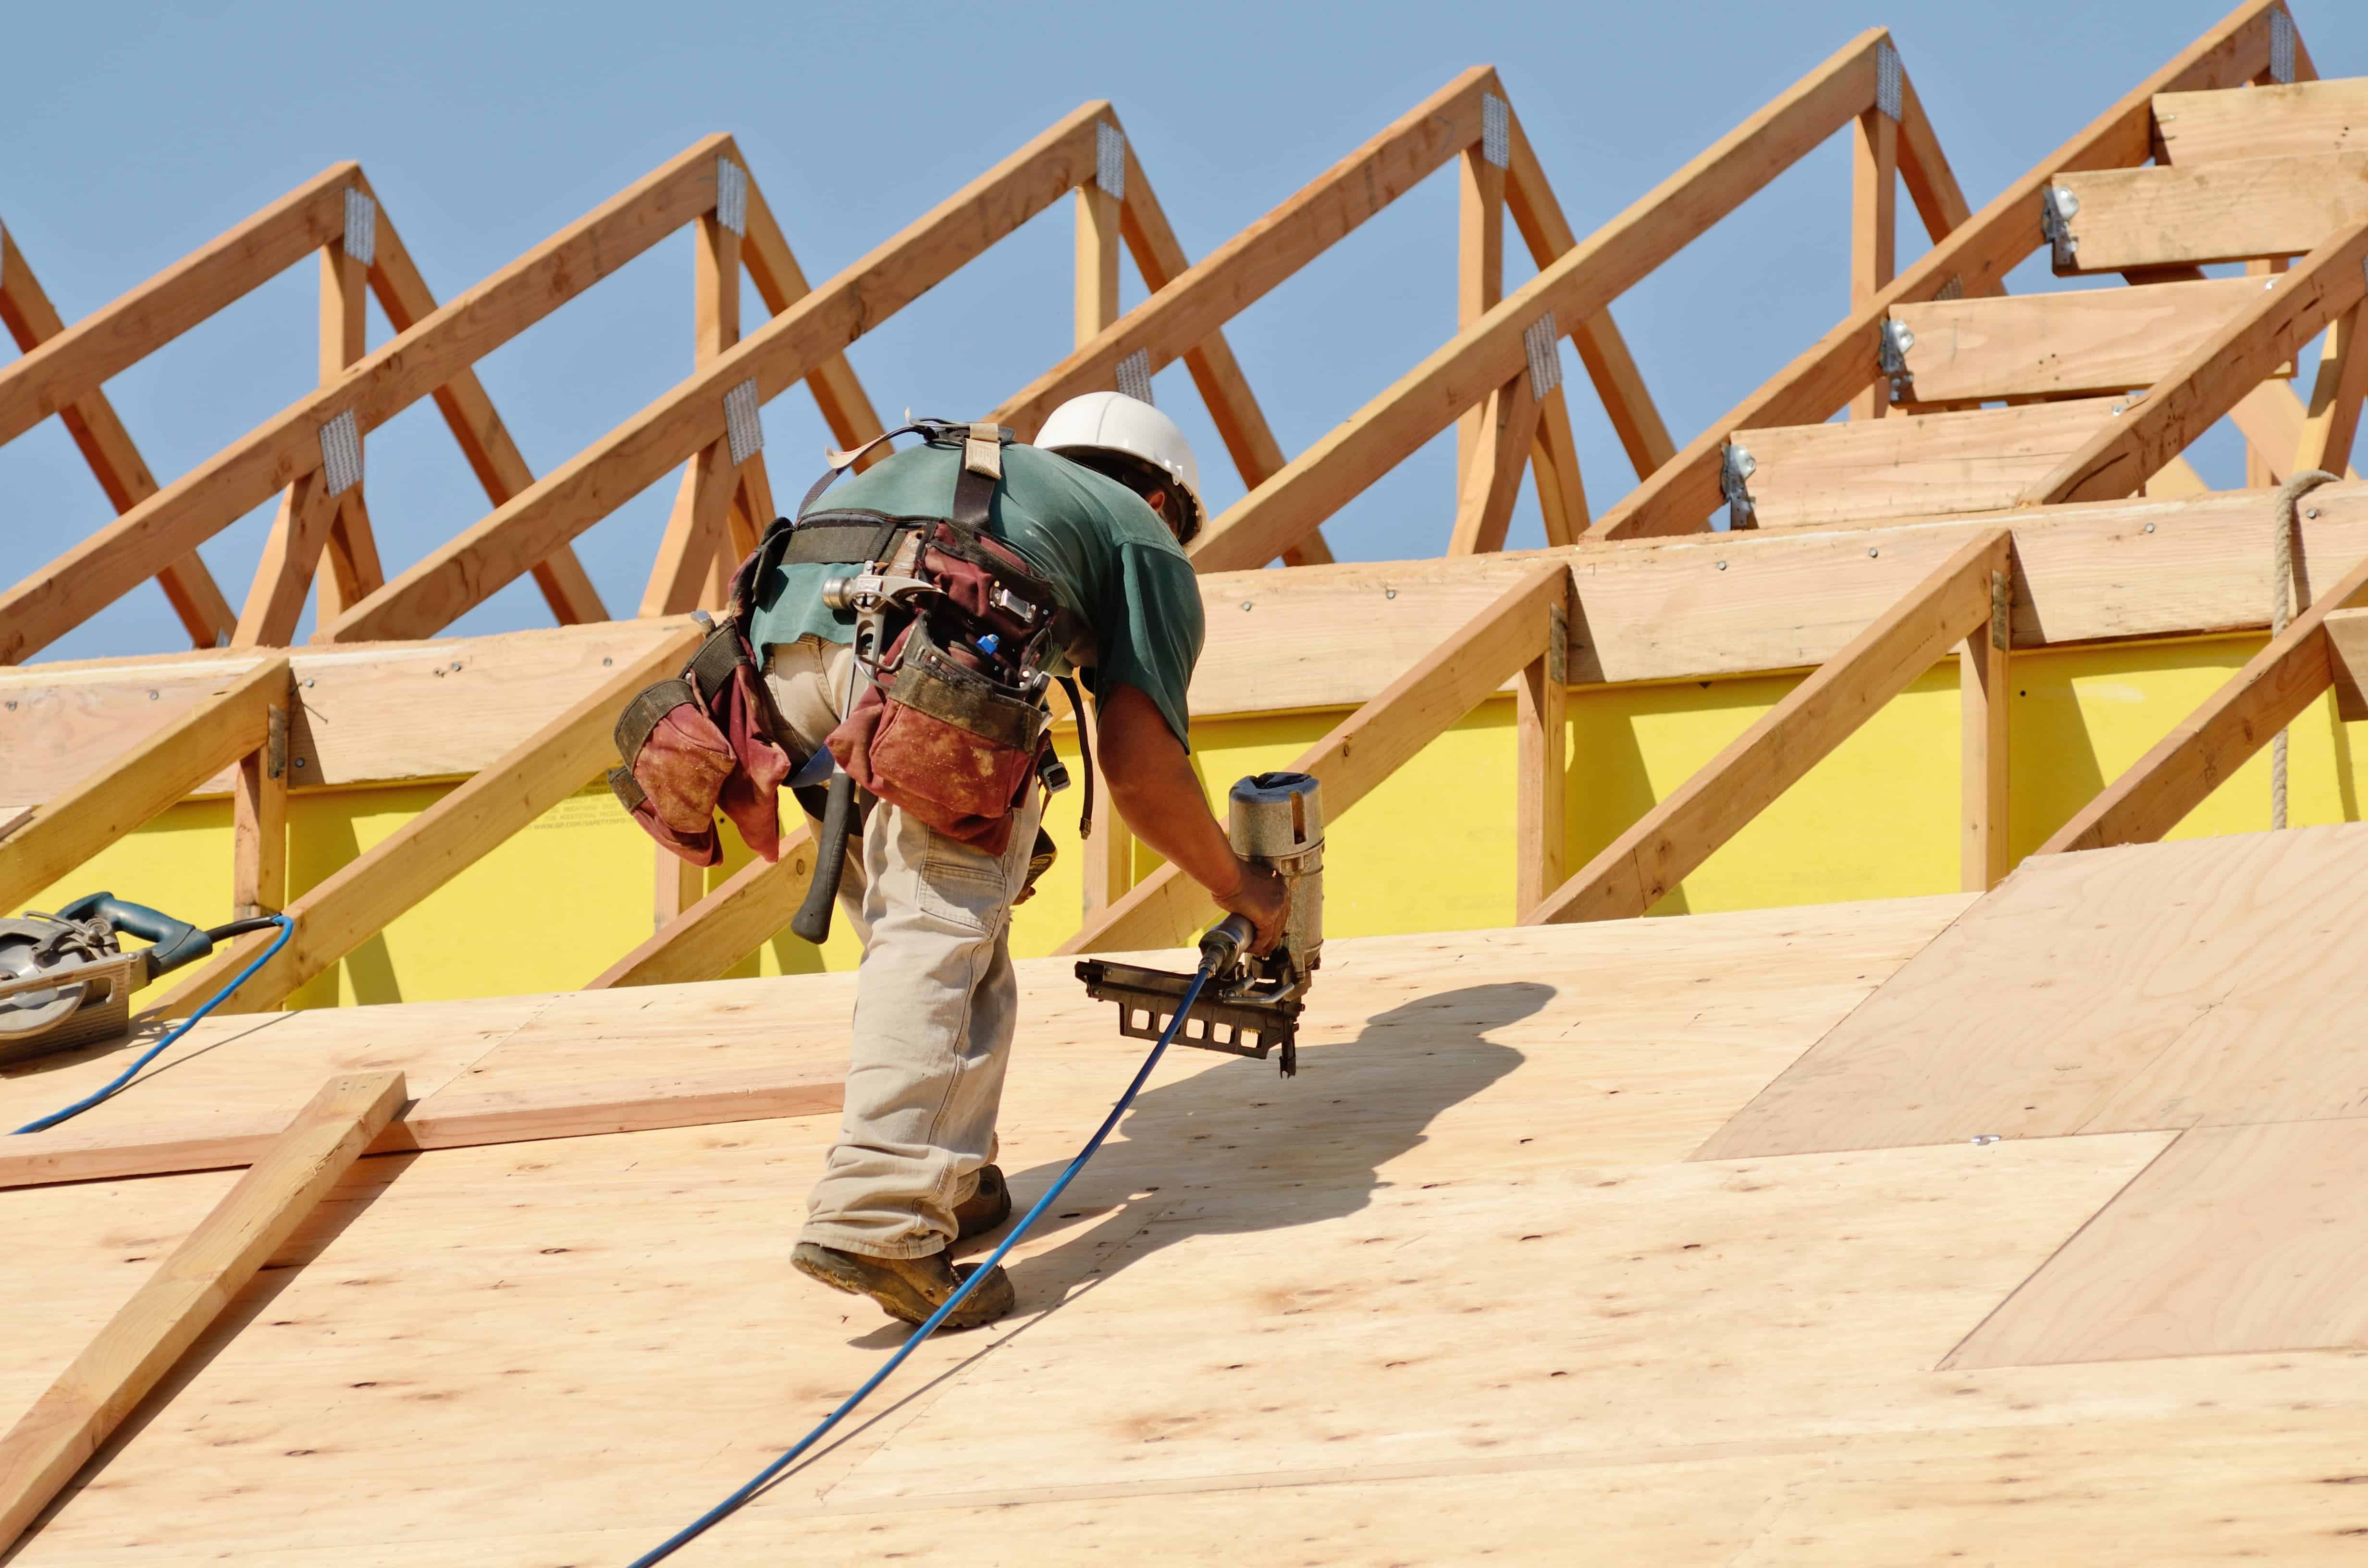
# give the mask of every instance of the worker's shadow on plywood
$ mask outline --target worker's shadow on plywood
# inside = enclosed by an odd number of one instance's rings
[[[1522,1062],[1521,1051],[1487,1039],[1487,1032],[1532,1016],[1556,994],[1553,985],[1503,982],[1431,994],[1371,1017],[1354,1040],[1302,1049],[1297,1078],[1279,1080],[1272,1062],[1227,1062],[1146,1091],[1108,1143],[1040,1227],[1076,1233],[1058,1246],[1011,1266],[1023,1310],[1038,1312],[1185,1237],[1296,1227],[1343,1218],[1367,1207],[1387,1165],[1422,1143],[1435,1117],[1487,1089]],[[1010,1173],[1015,1202],[1023,1210],[1059,1174],[1061,1163]]]

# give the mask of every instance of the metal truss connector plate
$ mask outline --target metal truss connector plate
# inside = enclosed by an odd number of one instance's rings
[[[745,236],[746,231],[748,184],[746,171],[733,159],[719,156],[717,166],[715,221],[723,227],[735,234]]]
[[[729,454],[735,468],[743,465],[761,450],[764,444],[757,381],[751,378],[727,390],[723,401]]]
[[[363,452],[355,412],[348,408],[320,427],[319,441],[327,492],[334,498],[360,484],[363,475]]]
[[[344,190],[344,218],[342,245],[346,256],[367,267],[374,264],[376,217],[376,204],[370,196],[348,187]]]
[[[1149,348],[1139,348],[1121,358],[1116,369],[1117,391],[1126,396],[1146,403],[1154,403]]]

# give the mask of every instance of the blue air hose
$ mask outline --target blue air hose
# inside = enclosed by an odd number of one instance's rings
[[[662,1544],[633,1561],[630,1568],[645,1568],[663,1560],[748,1502],[762,1488],[801,1457],[877,1388],[953,1312],[1072,1182],[1109,1136],[1139,1093],[1210,976],[1212,965],[1203,962],[1185,992],[1173,1017],[1110,1113],[1077,1154],[989,1256],[910,1337],[865,1381],[803,1438],[730,1495]]]
[[[71,1119],[109,1098],[131,1081],[142,1069],[185,1034],[261,968],[292,936],[292,921],[283,914],[263,917],[280,927],[279,933],[259,956],[247,965],[230,982],[104,1087],[83,1099],[14,1130],[13,1135],[38,1132]]]

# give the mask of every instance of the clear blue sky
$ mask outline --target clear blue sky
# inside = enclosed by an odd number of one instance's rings
[[[1495,63],[1577,229],[1602,222],[1862,28],[1887,24],[1976,208],[2225,12],[2222,0],[1927,0],[1468,6],[1446,5],[953,7],[515,6],[428,0],[359,8],[287,4],[137,6],[86,0],[14,17],[0,215],[69,320],[97,306],[336,160],[359,159],[439,298],[450,298],[710,131],[734,132],[811,278],[827,278],[1081,101],[1111,98],[1186,245],[1197,257],[1273,205],[1469,63]],[[1615,312],[1681,442],[1721,414],[1845,312],[1848,151],[1837,139],[1624,298]],[[1228,332],[1286,451],[1303,449],[1453,332],[1454,176],[1438,175],[1235,323]],[[1056,359],[1069,345],[1070,214],[1062,203],[855,347],[850,357],[878,407],[962,416],[985,409]],[[677,235],[479,367],[529,462],[547,471],[689,371],[690,243]],[[302,393],[313,379],[316,269],[307,263],[114,381],[108,390],[158,477],[170,479]],[[370,506],[391,572],[484,515],[486,504],[427,402],[371,437]],[[55,421],[0,449],[0,568],[11,578],[111,514]],[[1452,440],[1431,443],[1327,528],[1343,557],[1381,560],[1437,554],[1452,520]],[[656,485],[578,542],[613,611],[634,606],[672,491]],[[177,624],[151,584],[44,655],[83,657],[181,646]],[[2303,35],[2325,74],[2368,74],[2368,8],[2351,0],[2294,0]],[[801,388],[767,407],[768,459],[784,501],[806,483],[827,436]],[[1574,409],[1591,504],[1602,510],[1634,481],[1590,395]],[[1156,387],[1200,444],[1212,506],[1241,492],[1178,365]],[[235,604],[259,553],[268,509],[217,537],[203,552]],[[521,582],[469,617],[464,631],[547,624],[539,597]],[[2215,483],[2241,483],[2237,448],[2222,435],[2201,464]],[[1924,248],[1903,200],[1902,264]],[[1526,501],[1512,542],[1537,542],[1535,510]]]

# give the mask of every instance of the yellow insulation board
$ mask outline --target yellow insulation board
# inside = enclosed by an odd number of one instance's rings
[[[580,986],[650,933],[655,849],[595,783],[432,895],[298,994],[299,1006],[537,993]],[[1697,913],[1947,892],[1958,890],[1959,704],[1953,663],[1923,677],[1670,894],[1655,914]],[[1513,705],[1504,698],[1477,710],[1329,829],[1326,933],[1351,936],[1498,926],[1513,922]],[[2013,660],[2011,839],[2024,856],[2235,672],[2261,643],[2258,636],[2034,653]],[[1793,676],[1575,690],[1570,704],[1567,864],[1573,871],[1782,698]],[[214,800],[186,802],[29,902],[37,909],[101,888],[208,925],[229,918],[229,804]],[[290,810],[291,894],[302,892],[436,801],[440,785],[298,792]],[[2290,821],[2297,824],[2361,820],[2356,774],[2368,736],[2336,719],[2331,696],[2314,705],[2292,730]],[[1285,766],[1340,717],[1315,711],[1197,725],[1195,763],[1213,801],[1242,774]],[[1033,900],[1015,913],[1015,952],[1041,956],[1076,930],[1079,907],[1076,790],[1053,798],[1045,817],[1063,856]],[[2222,786],[2172,836],[2257,831],[2268,826],[2267,752]],[[858,952],[843,926],[821,951],[784,934],[736,973],[851,968]],[[712,885],[746,861],[732,833]]]

